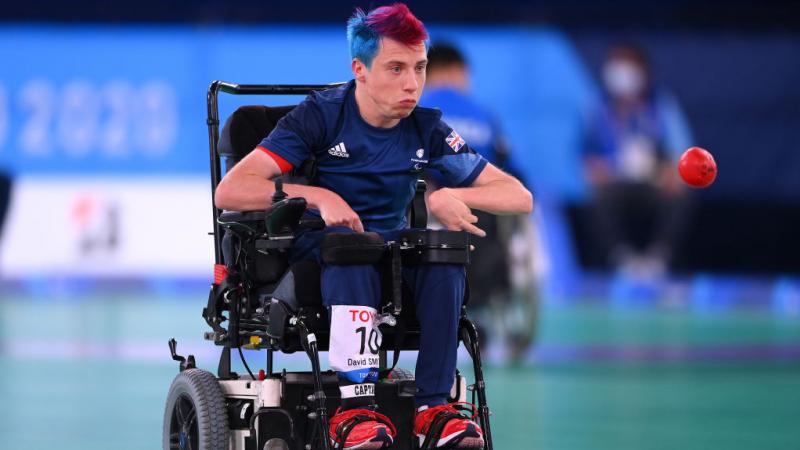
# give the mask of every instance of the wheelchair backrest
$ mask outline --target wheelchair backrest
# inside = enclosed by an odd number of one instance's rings
[[[221,131],[218,146],[218,152],[225,160],[226,171],[230,169],[257,146],[274,128],[279,120],[295,107],[295,105],[273,107],[258,105],[241,106],[227,119]]]

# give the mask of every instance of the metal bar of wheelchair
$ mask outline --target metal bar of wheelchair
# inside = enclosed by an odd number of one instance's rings
[[[485,443],[485,450],[493,450],[490,423],[490,411],[487,403],[485,391],[485,383],[483,375],[477,329],[473,322],[464,315],[462,315],[459,325],[462,340],[464,343],[473,362],[473,366],[475,379],[475,383],[473,388],[478,397],[478,412],[481,427],[484,433]]]
[[[273,85],[269,84],[240,84],[221,81],[217,81],[220,91],[235,95],[308,95],[311,91],[322,90],[346,84],[344,83],[318,84],[310,84],[306,85],[298,84]]]
[[[327,415],[326,398],[323,388],[318,346],[315,335],[309,331],[305,324],[302,320],[297,320],[297,326],[301,331],[301,344],[310,360],[311,360],[315,392],[308,399],[316,402],[317,407],[315,412],[309,413],[308,418],[314,420],[316,424],[322,446],[322,450],[330,450],[330,444],[328,436],[329,420]],[[309,446],[314,440],[314,432],[307,448],[313,448]]]

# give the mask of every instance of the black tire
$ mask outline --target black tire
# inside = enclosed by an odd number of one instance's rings
[[[178,374],[173,381],[169,390],[164,414],[162,446],[164,450],[229,450],[229,426],[223,393],[215,376],[209,372],[199,369],[188,369]]]

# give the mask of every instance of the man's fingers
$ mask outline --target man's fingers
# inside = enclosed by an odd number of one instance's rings
[[[476,226],[464,221],[462,224],[462,230],[476,235],[480,237],[484,237],[486,236],[486,232]]]
[[[351,228],[358,233],[363,233],[364,231],[363,225],[358,217],[352,221],[352,226]]]
[[[463,226],[461,226],[459,222],[450,222],[452,223],[442,224],[450,231],[462,231],[464,230]]]
[[[474,224],[478,222],[478,217],[472,214],[469,214],[466,219],[468,223]]]

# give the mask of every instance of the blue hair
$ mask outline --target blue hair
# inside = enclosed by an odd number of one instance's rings
[[[371,68],[372,62],[379,49],[380,37],[377,31],[367,23],[368,16],[362,9],[358,8],[352,17],[347,21],[347,37],[350,48],[351,58],[356,58],[366,65],[367,68]]]

